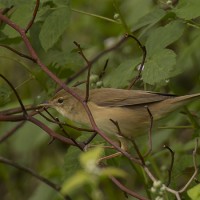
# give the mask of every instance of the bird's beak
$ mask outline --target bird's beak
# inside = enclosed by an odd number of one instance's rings
[[[38,105],[41,107],[51,107],[51,103],[49,102],[45,102],[41,104]]]

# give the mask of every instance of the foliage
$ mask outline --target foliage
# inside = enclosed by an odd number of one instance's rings
[[[177,1],[161,0],[146,1],[142,0],[111,0],[103,2],[100,0],[92,1],[46,0],[41,0],[38,12],[33,24],[27,34],[34,49],[46,66],[63,81],[67,81],[70,86],[79,81],[86,80],[86,71],[70,81],[71,76],[83,69],[86,64],[80,55],[73,41],[79,42],[88,60],[93,60],[92,74],[97,77],[92,87],[127,88],[130,83],[138,74],[138,70],[142,61],[143,53],[137,42],[130,38],[126,39],[121,45],[115,45],[123,38],[125,33],[131,33],[146,47],[147,55],[142,71],[142,78],[135,84],[133,89],[152,90],[158,92],[174,93],[178,95],[199,92],[200,76],[200,54],[199,50],[200,40],[200,0],[181,0]],[[150,199],[156,198],[158,194],[151,191],[153,183],[149,180],[142,167],[132,164],[123,156],[106,161],[107,168],[100,168],[96,163],[102,154],[109,155],[117,152],[113,150],[102,151],[102,148],[95,148],[86,152],[81,152],[77,147],[70,147],[63,143],[55,141],[48,146],[49,139],[40,128],[28,122],[0,145],[0,156],[5,156],[25,166],[29,166],[43,176],[62,186],[61,193],[65,195],[69,194],[74,199],[126,199],[125,194],[109,180],[110,176],[118,177],[128,188]],[[176,153],[171,184],[175,190],[182,187],[189,179],[193,173],[192,152],[194,148],[194,138],[199,136],[199,126],[194,126],[194,121],[199,125],[199,101],[190,104],[191,113],[194,119],[185,114],[175,113],[160,122],[161,129],[154,127],[153,132],[153,153],[145,159],[154,175],[165,184],[168,178],[168,170],[171,159],[169,152],[162,149],[163,144],[167,144]],[[57,87],[54,81],[43,72],[38,65],[31,61],[21,57],[9,50],[0,46],[0,71],[15,87],[25,105],[42,103],[52,95]],[[46,186],[22,171],[0,163],[0,195],[3,200],[22,199],[40,200],[63,199],[58,192]],[[5,15],[20,27],[25,28],[32,17],[36,2],[35,0],[0,0],[0,11],[10,8]],[[0,45],[7,45],[29,56],[29,54],[19,33],[0,20]],[[4,81],[0,78],[0,111],[20,106],[12,91]],[[199,199],[199,186],[193,182],[183,194],[184,199]],[[70,136],[82,141],[89,138],[90,134],[66,128]],[[135,139],[142,153],[146,153],[148,140],[145,134]],[[16,125],[12,122],[0,122],[0,138]],[[37,118],[56,131],[61,132],[57,126],[39,117]],[[108,145],[99,135],[91,144]],[[105,65],[106,59],[110,60],[103,76],[99,78]],[[170,199],[175,197],[164,192],[163,197]],[[106,54],[105,50],[114,46],[112,50]],[[105,52],[103,56],[96,58],[101,52]],[[135,155],[135,149],[131,148],[131,153]],[[54,116],[59,115],[52,111]],[[131,195],[128,199],[134,199]]]

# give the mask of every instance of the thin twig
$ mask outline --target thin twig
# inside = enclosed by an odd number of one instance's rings
[[[142,45],[140,41],[134,36],[129,34],[126,34],[125,37],[134,39],[138,44],[141,49],[143,53],[143,55],[142,60],[140,65],[138,74],[133,80],[130,84],[128,88],[129,89],[131,89],[137,81],[141,78],[141,74],[143,69],[146,58],[147,53],[146,48],[146,47]]]
[[[19,123],[13,128],[5,134],[4,135],[0,137],[0,143],[2,143],[3,142],[11,136],[20,128],[24,125],[25,121],[23,121]]]
[[[59,185],[57,185],[54,183],[43,177],[39,175],[31,169],[23,166],[13,161],[7,159],[1,156],[0,157],[0,162],[11,166],[23,171],[24,171],[30,174],[37,179],[46,184],[55,190],[59,192],[61,188]]]
[[[88,71],[86,85],[86,89],[85,102],[87,102],[89,98],[89,92],[90,78],[90,74],[92,65],[91,63],[86,57],[83,52],[82,48],[81,48],[80,44],[79,44],[75,41],[74,40],[74,44],[78,47],[79,53],[83,58],[87,64],[88,68]]]
[[[77,143],[75,139],[70,136],[60,123],[59,119],[57,118],[53,118],[59,122],[58,124],[61,129],[65,135],[67,135],[68,138],[72,140],[77,147],[82,151],[85,149],[83,148],[82,147],[78,142]]]
[[[122,37],[119,41],[112,46],[105,50],[101,52],[92,59],[90,61],[91,65],[98,61],[99,59],[108,53],[115,50],[121,46],[126,40],[128,38]],[[81,70],[77,72],[67,79],[65,83],[67,84],[74,80],[75,79],[83,73],[88,69],[88,65],[84,66]]]
[[[59,121],[51,120],[51,119],[47,117],[39,111],[38,111],[40,115],[46,119],[48,121],[53,123],[60,124],[66,126],[67,126],[76,130],[81,131],[90,132],[94,132],[94,130],[90,129],[82,128],[68,124],[65,122],[64,123]],[[55,119],[53,115],[45,108],[44,109],[52,119]]]
[[[18,114],[23,112],[21,107],[16,107],[18,108],[14,108],[0,111],[0,115],[11,115]],[[24,106],[26,110],[26,111],[30,111],[34,110],[41,109],[41,106],[40,105],[36,106],[30,105],[26,105]]]
[[[75,83],[72,87],[76,87],[82,84],[88,82],[85,80],[81,81],[79,81]]]
[[[36,0],[36,4],[34,10],[32,18],[28,24],[25,30],[25,33],[27,33],[29,29],[30,29],[33,24],[35,19],[38,12],[40,1],[41,0]]]
[[[20,97],[15,88],[6,77],[5,77],[1,74],[0,73],[0,77],[6,81],[7,83],[11,88],[16,96],[19,103],[22,109],[23,113],[25,117],[29,117],[28,116],[27,112],[24,106]]]
[[[99,79],[102,79],[106,71],[106,69],[108,65],[109,59],[107,59],[103,69],[100,74],[99,77]]]
[[[48,118],[40,112],[41,116],[42,116],[47,120],[54,123],[57,123],[66,135],[83,151],[84,149],[79,145],[80,144],[75,141],[77,140],[75,140],[69,136],[63,127],[63,125],[69,126],[69,127],[74,129],[77,130],[81,131],[94,132],[93,130],[89,129],[80,128],[75,126],[70,125],[65,123],[61,123],[58,118],[56,118],[49,112],[48,111],[46,108],[43,109],[51,116],[53,120],[52,120]],[[95,137],[97,135],[96,131],[95,133],[93,133],[89,139],[87,141],[83,142],[85,145],[85,146],[89,144]]]
[[[190,179],[188,181],[183,188],[178,191],[180,193],[184,192],[190,184],[194,179],[196,176],[198,172],[198,169],[196,159],[196,154],[198,147],[198,138],[196,138],[195,145],[195,147],[193,151],[193,158],[194,172]]]
[[[56,133],[51,129],[43,123],[35,118],[31,116],[30,115],[28,120],[42,129],[52,138],[54,138],[63,142],[63,143],[67,143],[65,144],[76,146],[76,145],[72,140],[61,135]],[[79,143],[79,146],[80,144],[83,149],[86,146],[83,143]]]
[[[163,146],[163,147],[168,150],[169,150],[169,151],[171,155],[171,159],[170,166],[168,170],[168,181],[166,185],[168,187],[170,185],[171,181],[172,169],[173,169],[174,161],[174,157],[175,153],[174,152],[171,148],[166,145]]]
[[[0,46],[5,48],[9,50],[22,57],[32,61],[35,62],[35,60],[31,57],[20,52],[6,45],[0,44]]]
[[[1,11],[3,15],[4,13],[4,15],[7,14],[14,6],[13,5],[8,8],[6,8]]]
[[[145,163],[144,158],[140,152],[138,147],[133,138],[126,137],[125,134],[124,136],[120,129],[120,127],[117,121],[115,121],[111,119],[109,120],[116,126],[118,130],[118,134],[122,137],[123,137],[128,140],[132,143],[138,155],[140,160],[141,160],[142,164],[145,165]],[[134,158],[137,159],[139,158]]]
[[[120,182],[120,181],[115,178],[116,177],[110,176],[110,178],[115,185],[123,191],[128,194],[132,196],[133,197],[134,197],[140,200],[148,200],[148,199],[139,195],[138,193],[134,192],[126,187],[121,183]]]
[[[38,180],[47,185],[56,191],[59,192],[60,195],[66,200],[73,200],[67,195],[63,196],[60,192],[61,188],[62,187],[58,185],[49,180],[42,176],[36,173],[36,172],[29,168],[23,166],[15,162],[5,158],[1,156],[0,157],[0,162],[5,164],[8,165],[9,165],[25,172],[36,178]]]
[[[92,142],[92,140],[96,137],[97,133],[98,132],[96,132],[92,134],[89,139],[84,142],[85,145],[87,145]]]

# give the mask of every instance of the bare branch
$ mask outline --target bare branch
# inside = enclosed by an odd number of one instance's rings
[[[125,36],[124,38],[123,36],[119,41],[109,48],[101,52],[92,59],[91,60],[90,62],[92,66],[95,62],[96,62],[102,57],[108,53],[115,50],[121,46],[126,40]],[[66,80],[65,84],[66,83],[67,84],[74,80],[75,79],[83,73],[88,69],[88,65],[85,66],[79,71]]]
[[[77,142],[76,141],[75,139],[70,136],[60,123],[58,123],[59,126],[65,135],[67,135],[68,138],[72,140],[77,147],[82,151],[85,149]],[[58,118],[54,119],[57,120],[59,122],[60,122]]]
[[[6,45],[0,44],[0,46],[5,48],[9,50],[22,57],[32,61],[35,62],[35,60],[31,57],[20,52]]]
[[[109,59],[107,59],[103,69],[99,76],[99,79],[102,79],[105,73],[106,69],[108,65]]]
[[[41,0],[36,0],[36,4],[34,10],[32,18],[28,24],[25,30],[25,33],[27,33],[29,29],[30,29],[33,24],[35,19],[38,12],[40,1]]]
[[[31,116],[30,115],[28,120],[34,124],[38,126],[51,136],[51,137],[59,140],[66,144],[76,146],[76,144],[70,139],[63,136],[59,134],[57,134],[47,126],[40,121],[35,118]],[[81,143],[79,145],[83,146],[82,147],[83,149],[85,145]]]
[[[11,88],[16,96],[19,103],[22,109],[24,116],[27,117],[28,115],[26,110],[21,100],[21,99],[13,85],[9,82],[11,81],[7,81],[9,80],[6,78],[1,74],[0,73],[0,77],[6,81],[7,83]]]
[[[65,126],[67,126],[76,130],[81,131],[90,132],[94,132],[94,130],[90,129],[82,128],[65,123],[67,122],[62,122],[55,120],[56,119],[55,118],[45,107],[44,110],[48,113],[49,117],[50,115],[52,119],[54,119],[54,120],[53,120],[50,119],[43,114],[38,110],[38,113],[48,121],[54,123],[59,124]]]
[[[0,143],[2,143],[3,142],[11,136],[20,128],[24,125],[25,121],[23,121],[19,123],[13,128],[5,134],[4,135],[0,137]]]
[[[194,172],[192,176],[188,181],[183,188],[178,191],[180,193],[184,192],[190,184],[194,179],[196,176],[198,172],[198,169],[196,159],[196,154],[198,147],[198,138],[196,138],[195,145],[195,149],[193,151],[193,158]]]
[[[165,145],[163,147],[168,150],[169,150],[169,151],[171,155],[171,161],[170,166],[168,170],[168,181],[166,185],[167,186],[169,186],[171,182],[171,176],[174,162],[174,154],[175,154],[170,147],[169,147]]]
[[[83,58],[86,62],[88,67],[88,71],[86,85],[86,91],[85,102],[87,102],[89,98],[89,92],[90,78],[90,74],[92,65],[90,61],[88,60],[84,54],[82,49],[80,45],[81,44],[78,44],[75,40],[74,43],[78,48],[79,49],[79,53]]]
[[[37,179],[46,184],[52,188],[57,191],[60,191],[61,187],[51,182],[47,179],[39,175],[31,169],[18,164],[18,163],[15,162],[7,159],[1,156],[0,157],[0,162],[6,164],[10,165],[11,166],[26,172],[30,174]]]
[[[123,191],[128,194],[131,195],[131,196],[136,198],[140,200],[149,200],[146,198],[141,196],[135,192],[134,192],[126,187],[121,183],[120,182],[120,181],[115,178],[116,177],[110,176],[110,178],[115,185]]]
[[[86,141],[85,140],[84,144],[87,145],[92,142],[92,140],[96,137],[97,133],[98,132],[96,132],[92,134],[90,138]]]
[[[140,41],[134,36],[129,34],[126,34],[125,37],[134,39],[138,44],[141,49],[143,53],[143,57],[140,65],[138,74],[134,80],[133,78],[133,80],[130,84],[128,88],[129,89],[131,89],[137,81],[141,78],[141,74],[143,69],[146,58],[147,53],[146,48],[146,47],[142,45]]]

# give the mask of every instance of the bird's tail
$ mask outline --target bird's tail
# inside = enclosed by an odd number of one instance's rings
[[[180,96],[169,99],[168,99],[171,104],[179,106],[189,103],[191,101],[197,100],[199,99],[200,101],[200,93],[196,93],[198,94],[184,95],[186,96]]]

